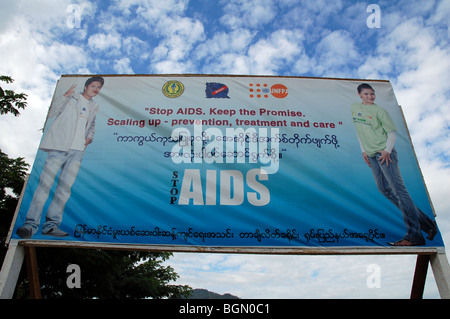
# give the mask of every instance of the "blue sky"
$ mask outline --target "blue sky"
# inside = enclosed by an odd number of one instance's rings
[[[0,74],[9,75],[16,80],[11,88],[28,94],[29,107],[18,118],[8,115],[0,117],[0,148],[12,157],[22,156],[32,164],[41,136],[42,128],[56,83],[61,74],[233,74],[332,77],[390,80],[405,116],[424,177],[437,214],[437,220],[447,246],[450,242],[450,199],[448,195],[450,170],[450,49],[449,42],[450,0],[407,1],[243,0],[211,1],[163,0],[82,1],[72,0],[0,0]],[[177,254],[169,262],[181,276],[179,283],[249,298],[408,298],[416,256],[270,256]],[[381,288],[369,289],[366,284],[367,268],[371,263],[381,266]],[[366,12],[371,3],[380,7],[380,28],[368,28],[367,21],[372,12]],[[439,296],[430,270],[425,295],[431,299]]]

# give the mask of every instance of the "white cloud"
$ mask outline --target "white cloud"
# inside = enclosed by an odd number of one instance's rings
[[[47,30],[40,28],[39,21],[34,18],[32,23],[23,16],[11,17],[16,22],[0,33],[0,73],[12,76],[15,80],[11,88],[18,92],[28,93],[28,107],[22,112],[20,117],[0,116],[0,145],[3,151],[12,157],[23,156],[29,164],[33,163],[37,147],[41,137],[41,132],[56,82],[62,70],[77,73],[81,67],[85,67],[87,59],[83,49],[75,46],[58,42],[49,37],[50,32],[39,32]]]
[[[254,34],[247,29],[240,29],[238,30],[234,30],[230,32],[217,32],[209,39],[207,39],[198,45],[195,50],[195,58],[199,60],[205,60],[206,62],[205,72],[210,73],[212,67],[219,72],[226,72],[222,66],[224,62],[222,58],[218,57],[233,54],[245,56],[253,38]]]
[[[415,264],[415,256],[316,256],[256,255],[209,254],[181,253],[177,254],[165,263],[172,266],[180,276],[176,284],[187,284],[195,288],[204,288],[219,293],[230,293],[241,298],[254,299],[266,298],[285,299],[318,299],[323,298],[346,299],[409,298]],[[373,273],[368,271],[368,266],[373,264],[380,267],[380,288],[370,288],[367,284],[367,278]],[[428,281],[425,292],[425,298],[439,298],[436,286],[432,277]],[[200,257],[202,262],[198,263]]]
[[[283,29],[275,31],[266,38],[262,38],[252,44],[253,36],[251,32],[245,29],[240,31],[235,30],[229,34],[221,33],[217,34],[210,40],[203,43],[197,49],[196,57],[200,59],[204,58],[207,63],[203,69],[208,73],[245,74],[258,74],[262,75],[277,74],[279,70],[287,65],[292,65],[296,63],[300,55],[304,50],[302,43],[303,39],[303,34],[298,30],[285,30]]]
[[[450,24],[449,20],[450,14],[450,2],[445,0],[441,0],[438,4],[437,7],[435,11],[430,18],[428,22],[432,25],[440,25],[447,26],[447,39],[450,38]]]
[[[146,60],[149,58],[150,54],[150,49],[148,43],[134,36],[129,36],[131,37],[127,37],[122,40],[122,45],[121,49],[123,50],[125,55],[133,59]]]
[[[189,70],[181,65],[186,65],[195,43],[203,39],[204,35],[203,25],[200,22],[189,19],[181,19],[177,18],[172,20],[169,19],[164,21],[166,28],[162,31],[163,37],[158,47],[154,50],[152,58],[153,67],[150,67],[158,72],[163,71],[171,73],[180,73]],[[160,67],[164,65],[163,69]]]
[[[182,38],[186,43],[191,44],[199,41],[204,38],[204,31],[203,24],[199,20],[195,20],[190,18],[182,17],[177,16],[177,17],[170,19],[162,19],[159,26],[161,34],[171,39],[173,37],[178,37]]]
[[[114,70],[119,74],[132,74],[134,73],[133,70],[130,65],[130,59],[128,58],[122,58],[114,61]]]
[[[76,73],[78,72],[79,68],[86,65],[87,55],[81,47],[75,46],[56,42],[49,46],[39,46],[36,54],[40,57],[43,64],[54,70],[60,69],[64,69],[68,72],[70,71]]]
[[[191,53],[195,44],[203,40],[205,37],[203,24],[199,20],[183,16],[187,6],[187,1],[180,1],[174,0],[166,1],[163,6],[159,1],[148,1],[132,0],[124,2],[118,0],[117,7],[104,17],[104,23],[108,23],[110,14],[120,14],[125,13],[125,16],[121,16],[119,22],[113,25],[112,29],[116,32],[123,32],[133,27],[138,27],[140,31],[148,35],[149,40],[136,36],[129,37],[123,41],[121,49],[126,51],[129,57],[150,60],[149,70],[152,72],[173,73],[179,73],[190,69],[190,64],[186,61]],[[120,48],[116,44],[117,42],[111,39],[113,41],[98,41],[101,47],[101,43],[113,43],[113,47]],[[142,54],[137,57],[136,50],[130,49],[130,45],[139,50]],[[153,41],[157,43],[152,50],[150,47]],[[134,14],[133,19],[130,20],[128,16]],[[142,49],[145,49],[146,53],[144,54]]]
[[[390,74],[395,66],[393,64],[390,55],[384,54],[378,54],[374,55],[369,55],[364,58],[364,63],[359,66],[357,72],[358,76],[362,78],[369,79],[386,79],[388,74]]]
[[[96,51],[100,50],[101,51],[109,50],[118,49],[121,47],[121,38],[119,35],[115,34],[110,34],[98,33],[100,34],[95,34],[89,37],[88,42],[88,44],[91,50],[95,52]]]
[[[22,1],[17,1],[9,2],[8,5],[4,4],[2,6],[2,13],[0,13],[1,20],[0,21],[0,30],[4,30],[15,25],[19,22],[36,24],[39,26],[40,32],[49,33],[52,28],[55,32],[56,29],[66,28],[66,18],[67,16],[66,9],[70,2],[69,0],[64,0],[60,1],[56,0],[44,0],[39,2],[31,0],[24,0]],[[52,14],[48,15],[50,11]]]
[[[222,55],[210,60],[210,63],[203,67],[202,71],[206,73],[229,74],[235,74],[237,75],[250,74],[250,64],[248,58],[244,55],[237,54],[233,53],[226,53]]]
[[[289,26],[293,28],[301,28],[308,36],[308,40],[317,41],[322,35],[322,31],[327,28],[332,23],[340,22],[343,18],[341,11],[344,7],[343,1],[336,1],[318,0],[316,1],[302,0],[300,1],[281,1],[279,6],[286,9],[285,10],[282,15],[276,16],[277,23],[281,23],[285,26]],[[352,21],[358,20],[355,16]]]
[[[220,19],[221,23],[233,30],[240,28],[258,28],[272,21],[276,15],[277,11],[276,5],[273,1],[267,0],[233,0],[223,1],[220,2],[225,5],[223,9],[224,14]]]
[[[317,61],[316,72],[325,76],[341,76],[339,77],[349,76],[351,71],[351,66],[357,64],[360,60],[360,56],[351,35],[347,31],[341,30],[331,32],[327,35],[317,44],[315,52],[316,52]]]
[[[295,58],[301,53],[303,49],[302,45],[303,35],[301,31],[297,30],[278,30],[270,35],[269,39],[262,39],[250,47],[248,52],[249,60],[251,63],[251,72],[254,74],[276,74],[281,66],[292,64],[295,62]]]
[[[186,10],[189,0],[165,0],[163,6],[159,0],[142,0],[140,1],[131,1],[138,3],[139,7],[137,11],[148,19],[150,23],[161,20],[162,18],[172,14],[175,15],[180,15]]]
[[[172,60],[168,59],[170,60],[163,60],[159,62],[156,62],[152,64],[151,70],[158,74],[181,74],[194,73],[195,67],[189,62],[181,62],[176,60]]]

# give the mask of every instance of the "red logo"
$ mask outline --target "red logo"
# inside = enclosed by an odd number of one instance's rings
[[[283,98],[287,96],[288,95],[288,91],[287,87],[281,84],[276,84],[269,88],[267,83],[262,83],[264,84],[258,83],[250,83],[249,86],[249,97],[252,98],[267,98],[271,95],[277,98]]]
[[[271,87],[270,91],[273,96],[277,98],[284,98],[288,95],[288,91],[287,87],[281,84],[276,84]]]
[[[263,84],[257,83],[256,84],[250,83],[249,86],[250,87],[249,90],[250,94],[249,97],[252,98],[257,97],[255,98],[260,98],[265,97],[263,98],[268,98],[269,95],[268,94],[270,91],[267,84]]]

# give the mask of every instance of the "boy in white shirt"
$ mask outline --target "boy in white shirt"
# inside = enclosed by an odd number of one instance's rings
[[[48,153],[46,161],[39,180],[39,184],[35,192],[27,214],[26,220],[23,226],[18,228],[16,232],[23,239],[31,238],[38,230],[43,209],[57,174],[61,170],[55,193],[46,215],[46,221],[42,228],[42,234],[58,237],[65,237],[69,234],[59,229],[65,205],[71,194],[71,189],[80,168],[85,149],[93,140],[95,132],[95,120],[99,105],[91,99],[99,94],[105,80],[101,77],[93,77],[87,80],[82,93],[74,93],[76,85],[72,85],[68,91],[61,97],[55,99],[49,112],[49,118],[55,118],[42,140],[39,148]]]

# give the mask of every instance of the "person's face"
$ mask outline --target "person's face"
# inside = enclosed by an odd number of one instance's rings
[[[102,86],[101,82],[97,81],[93,81],[87,86],[85,86],[85,89],[83,95],[89,99],[93,98],[93,97],[97,96],[100,91],[102,87]]]
[[[373,90],[365,88],[364,90],[363,88],[359,94],[360,98],[361,97],[363,105],[364,104],[374,104],[375,98],[375,93]]]

